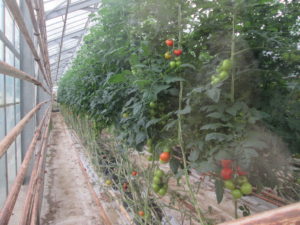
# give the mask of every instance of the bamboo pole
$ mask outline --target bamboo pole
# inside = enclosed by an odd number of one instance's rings
[[[50,106],[47,111],[43,117],[38,127],[35,132],[34,136],[29,146],[23,161],[13,184],[3,207],[1,210],[0,215],[0,225],[4,225],[8,224],[10,218],[20,191],[23,182],[34,151],[39,138],[41,135],[42,128],[45,126],[45,121],[47,116],[51,117],[50,116]]]
[[[46,75],[45,68],[42,64],[38,54],[35,48],[34,42],[33,41],[30,36],[29,32],[24,21],[20,10],[16,1],[17,0],[5,0],[6,4],[10,10],[18,26],[29,46],[34,56],[35,60],[36,60],[43,75],[45,81],[49,88],[51,87]]]
[[[300,203],[295,203],[287,206],[282,207],[267,211],[261,213],[231,221],[220,224],[218,225],[268,225],[272,224],[293,225],[299,225],[300,223]]]
[[[46,127],[43,134],[42,141],[40,149],[36,154],[36,157],[31,176],[30,182],[28,188],[28,189],[25,200],[24,207],[20,222],[19,224],[22,225],[28,225],[30,222],[33,208],[34,198],[37,188],[37,183],[38,175],[41,171],[40,166],[41,158],[46,147],[46,142],[49,132],[50,118],[52,117],[49,117],[46,124]]]
[[[30,75],[22,71],[15,68],[16,67],[11,66],[8,64],[2,61],[0,61],[0,73],[8,75],[19,79],[27,81],[41,87],[42,89],[50,95],[51,95],[51,92],[45,88],[43,84],[39,81]]]
[[[46,28],[45,15],[44,4],[43,0],[35,0],[35,5],[37,12],[37,19],[40,30],[44,44],[45,50],[46,64],[46,68],[48,72],[50,79],[51,85],[53,85],[52,80],[50,66],[49,55],[48,51],[47,34]]]
[[[28,113],[13,129],[7,134],[5,138],[1,140],[0,145],[0,158],[3,156],[10,146],[15,140],[17,137],[22,131],[24,127],[42,106],[43,105],[49,101],[46,101],[39,104]]]
[[[39,28],[34,11],[33,5],[31,0],[26,0],[27,7],[29,10],[30,15],[34,30],[37,37],[40,48],[40,50],[42,57],[45,68],[47,72],[46,74],[47,76],[48,81],[49,81],[51,86],[52,86],[50,76],[49,70],[48,72],[47,67],[46,51],[43,39],[42,38],[42,31],[39,30]]]
[[[44,176],[45,160],[47,152],[48,134],[48,130],[47,133],[46,137],[44,137],[43,143],[41,151],[41,155],[39,160],[38,171],[36,175],[35,182],[34,180],[35,185],[35,189],[33,199],[31,214],[31,225],[35,225],[39,224],[40,209],[41,203],[42,194],[43,190]]]

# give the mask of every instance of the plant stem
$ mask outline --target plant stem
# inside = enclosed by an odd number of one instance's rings
[[[239,218],[238,217],[238,213],[237,200],[234,200],[235,216],[235,219]]]
[[[233,13],[232,22],[232,30],[231,47],[231,61],[233,66],[231,75],[231,91],[230,98],[232,103],[234,102],[235,96],[235,77],[236,73],[235,66],[235,12]]]
[[[197,200],[194,192],[191,185],[187,167],[187,163],[186,156],[184,148],[184,144],[182,132],[182,115],[178,113],[178,140],[181,150],[183,162],[185,177],[188,188],[190,193],[191,199],[192,202],[194,206],[201,224],[205,225],[206,224],[207,224],[203,215],[199,207],[197,207]],[[182,28],[181,24],[182,18],[182,13],[181,6],[182,5],[178,4],[178,19],[179,37],[179,41],[178,45],[179,49],[181,47],[182,35]],[[180,81],[180,87],[179,98],[178,111],[182,110],[183,94],[184,84],[183,86],[183,81]]]

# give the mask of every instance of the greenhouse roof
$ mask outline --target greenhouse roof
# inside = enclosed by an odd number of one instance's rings
[[[49,55],[51,74],[54,86],[68,67],[75,55],[76,51],[80,45],[84,35],[87,31],[90,23],[89,15],[97,10],[100,0],[44,0],[45,13]]]

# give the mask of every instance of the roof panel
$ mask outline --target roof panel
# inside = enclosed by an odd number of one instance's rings
[[[75,52],[88,28],[89,18],[90,13],[94,11],[98,8],[100,0],[44,0],[46,21],[46,25],[48,44],[48,48],[51,67],[52,77],[53,82],[56,83],[57,78],[60,78],[69,64],[72,60],[75,55]]]

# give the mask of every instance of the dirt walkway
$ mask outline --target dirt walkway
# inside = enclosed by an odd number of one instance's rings
[[[59,113],[53,113],[52,120],[53,127],[51,136],[50,145],[48,152],[46,166],[45,188],[41,218],[41,225],[99,225],[103,224],[98,213],[98,209],[93,200],[89,191],[87,183],[78,163],[78,159],[75,150],[72,146],[72,140],[69,135],[65,124],[62,117]]]

